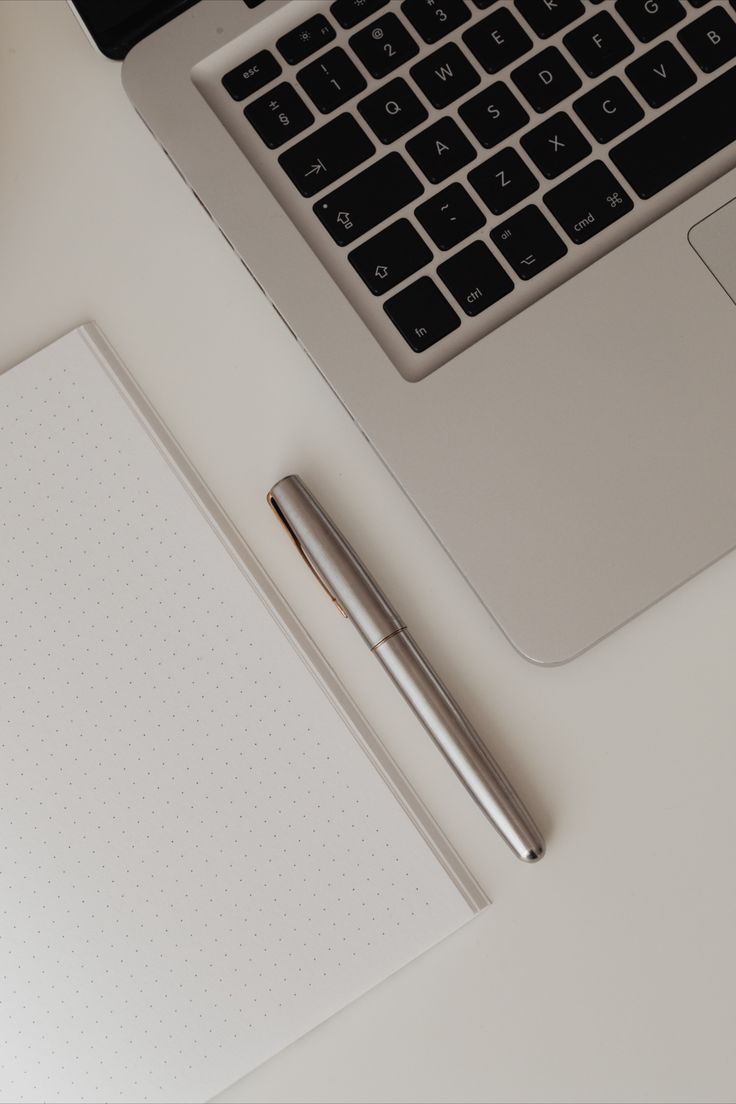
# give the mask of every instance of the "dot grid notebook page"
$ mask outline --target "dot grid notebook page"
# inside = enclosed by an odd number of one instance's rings
[[[0,1099],[4,1101],[198,1101],[216,1093],[469,919],[484,902],[430,843],[377,769],[366,751],[126,399],[86,330],[73,332],[0,377]]]

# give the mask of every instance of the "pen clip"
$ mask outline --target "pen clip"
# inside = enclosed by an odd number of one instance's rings
[[[348,614],[308,556],[298,538],[270,492],[267,495],[267,501],[293,542],[302,558],[322,588],[334,604],[341,615],[347,619]]]

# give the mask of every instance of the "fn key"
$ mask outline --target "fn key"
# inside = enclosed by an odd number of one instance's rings
[[[418,353],[423,352],[454,330],[460,325],[460,318],[430,278],[424,275],[384,303],[384,310],[412,349]]]

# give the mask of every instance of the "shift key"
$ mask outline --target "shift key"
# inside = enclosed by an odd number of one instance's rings
[[[375,147],[352,115],[345,113],[338,116],[281,154],[279,158],[280,164],[302,195],[311,196],[331,184],[369,158],[375,151]]]
[[[317,216],[338,245],[347,245],[391,216],[418,197],[424,190],[418,178],[398,153],[394,152],[377,161],[317,202],[313,208]]]

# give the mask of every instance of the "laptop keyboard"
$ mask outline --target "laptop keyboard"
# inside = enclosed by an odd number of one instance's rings
[[[736,0],[617,0],[602,3],[589,0],[341,0],[302,3],[281,8],[243,37],[254,44],[246,59],[220,74],[221,86],[239,114],[225,113],[229,129],[406,378],[422,378],[680,201],[682,190],[653,203],[688,173],[736,142]],[[278,15],[278,36],[270,37],[269,26]],[[284,30],[284,10],[293,18]]]

